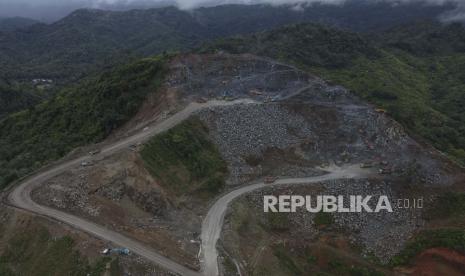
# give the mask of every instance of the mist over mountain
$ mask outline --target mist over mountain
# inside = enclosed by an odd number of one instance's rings
[[[67,15],[77,9],[84,8],[88,8],[110,10],[125,10],[155,8],[171,6],[175,6],[185,10],[190,10],[202,7],[210,7],[231,4],[256,5],[256,4],[285,5],[295,10],[302,10],[306,8],[312,8],[313,4],[322,5],[351,5],[355,3],[359,3],[376,5],[380,3],[385,3],[402,8],[403,5],[417,4],[434,6],[453,5],[455,8],[443,15],[443,20],[463,20],[465,16],[465,7],[463,1],[457,0],[73,0],[67,1],[45,0],[0,0],[0,17],[13,17],[18,16],[31,18],[47,22],[53,22]]]
[[[398,5],[392,5],[386,2],[368,3],[361,1],[350,1],[338,6],[315,4],[310,8],[299,10],[291,9],[287,6],[255,5],[226,5],[185,11],[174,7],[120,11],[108,11],[92,9],[81,9],[52,24],[39,24],[12,32],[0,33],[0,76],[6,79],[27,80],[44,77],[56,80],[75,80],[86,74],[93,68],[109,65],[113,60],[122,60],[128,56],[147,56],[157,54],[167,50],[173,51],[191,49],[199,46],[206,41],[218,38],[267,30],[288,24],[314,22],[356,31],[378,31],[400,24],[416,20],[433,19],[455,8],[453,4],[438,6],[413,3]]]
[[[391,275],[464,275],[465,260],[465,23],[457,22],[465,18],[465,0],[34,0],[0,0],[0,199],[0,276],[87,275],[249,275],[290,276],[303,275],[368,276]],[[299,194],[311,196],[331,195],[340,203],[336,211],[324,202],[316,207],[294,201]],[[291,195],[291,200],[275,199],[277,212],[263,210],[260,199],[264,196]],[[387,199],[373,210],[367,200],[377,196]]]
[[[434,21],[447,15],[459,16],[455,4],[432,5],[421,2],[412,2],[395,5],[384,1],[374,2],[351,0],[339,5],[329,5],[314,3],[310,7],[303,5],[224,5],[184,10],[174,7],[139,9],[124,11],[124,2],[119,3],[122,10],[116,9],[116,3],[112,3],[114,10],[88,9],[78,9],[62,19],[48,24],[22,18],[13,18],[0,20],[0,78],[6,81],[3,90],[9,92],[0,94],[0,101],[12,108],[4,111],[8,113],[19,110],[53,94],[53,91],[45,91],[40,98],[36,97],[34,80],[41,79],[53,82],[53,86],[58,88],[75,82],[118,64],[122,64],[136,58],[154,55],[169,51],[187,51],[200,47],[205,43],[216,39],[265,31],[291,24],[308,23],[318,23],[347,30],[363,32],[379,32],[397,25],[414,21],[430,20]]]

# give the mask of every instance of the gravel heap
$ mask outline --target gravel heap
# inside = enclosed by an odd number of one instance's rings
[[[299,144],[306,138],[313,136],[313,132],[310,126],[304,118],[298,115],[289,113],[288,111],[277,104],[272,104],[260,105],[236,105],[227,107],[213,108],[199,113],[199,117],[206,123],[210,130],[211,136],[218,147],[224,159],[228,162],[231,175],[229,181],[230,184],[239,184],[243,182],[244,177],[253,173],[253,168],[248,165],[244,158],[251,156],[261,156],[266,149],[271,148],[283,149],[293,145]]]
[[[88,215],[95,217],[100,214],[100,207],[95,205],[89,198],[89,188],[88,177],[83,174],[79,175],[79,178],[74,181],[61,181],[64,179],[69,179],[72,177],[70,173],[66,173],[58,178],[53,179],[49,181],[42,187],[33,191],[32,196],[34,200],[54,208],[65,210],[77,211],[81,211]]]
[[[382,211],[378,213],[332,213],[333,221],[332,228],[342,230],[349,235],[348,239],[354,244],[362,246],[364,256],[373,255],[385,264],[395,255],[399,253],[407,241],[419,227],[423,226],[425,221],[421,219],[421,209],[398,209],[395,203],[398,198],[404,198],[391,190],[391,183],[378,180],[366,180],[345,179],[323,182],[318,184],[272,187],[246,195],[245,198],[255,206],[254,213],[263,214],[261,223],[266,223],[266,217],[263,211],[263,195],[291,195],[312,196],[312,206],[315,206],[315,199],[317,195],[326,195],[343,196],[347,200],[349,195],[374,196],[369,205],[374,209],[379,195],[386,195],[391,201],[393,212],[389,213]],[[287,213],[286,216],[289,220],[289,235],[294,238],[299,237],[305,240],[316,238],[320,230],[313,222],[315,215],[303,209],[299,209],[294,213]],[[349,203],[344,203],[346,207]]]
[[[405,243],[424,222],[420,217],[422,209],[407,209],[397,208],[396,204],[396,200],[403,197],[392,191],[390,187],[393,184],[383,181],[353,180],[326,181],[323,185],[327,190],[325,193],[344,196],[353,195],[373,195],[372,206],[373,208],[376,204],[378,197],[385,194],[391,200],[391,204],[393,209],[392,213],[387,212],[371,213],[364,212],[360,213],[334,213],[334,221],[338,226],[348,230],[353,234],[356,244],[362,244],[365,254],[374,254],[381,262],[385,264],[402,249]]]

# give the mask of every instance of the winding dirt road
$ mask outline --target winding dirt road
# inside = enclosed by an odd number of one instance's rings
[[[220,236],[227,208],[233,200],[243,195],[266,187],[282,185],[309,184],[323,181],[350,178],[362,178],[368,176],[369,172],[370,171],[361,169],[359,165],[353,165],[342,168],[333,166],[324,169],[329,173],[320,176],[301,178],[291,178],[281,179],[271,184],[266,184],[263,182],[257,183],[239,188],[226,194],[216,201],[216,202],[210,209],[203,222],[201,236],[202,242],[201,246],[202,252],[203,274],[206,276],[215,276],[219,275],[218,260],[218,254],[216,246],[218,240]]]
[[[97,237],[111,242],[117,245],[127,248],[133,252],[171,271],[181,275],[192,276],[197,276],[201,274],[183,266],[165,257],[158,253],[153,249],[123,235],[99,225],[70,214],[37,204],[31,198],[31,193],[34,189],[48,180],[56,176],[81,164],[81,162],[90,160],[90,156],[84,156],[73,160],[62,163],[46,171],[41,172],[26,179],[13,189],[8,198],[9,203],[18,208],[30,211],[34,213],[58,220],[89,233]],[[181,111],[168,118],[151,129],[147,130],[103,148],[99,154],[99,158],[111,155],[121,150],[127,149],[131,145],[143,142],[154,136],[171,128],[185,120],[195,112],[208,107],[255,103],[250,100],[238,100],[234,101],[211,101],[202,104],[198,103],[192,103]]]
[[[12,206],[61,221],[104,240],[109,241],[119,246],[124,247],[170,271],[187,276],[197,276],[201,275],[218,276],[218,255],[216,244],[220,236],[225,214],[229,205],[233,200],[242,195],[258,189],[270,186],[263,183],[257,183],[234,190],[219,198],[209,211],[202,224],[201,245],[203,266],[201,274],[173,261],[141,243],[105,227],[67,213],[35,203],[31,198],[31,193],[34,189],[48,180],[91,159],[89,156],[84,156],[59,164],[48,170],[29,177],[15,187],[9,195],[8,200]],[[99,154],[99,158],[111,155],[119,151],[127,149],[130,145],[145,141],[152,137],[173,127],[186,119],[195,112],[208,107],[256,103],[251,100],[237,100],[228,102],[222,101],[210,101],[206,103],[192,103],[182,110],[152,128],[117,142],[102,149]],[[366,173],[355,166],[344,168],[329,167],[326,175],[314,177],[282,179],[270,185],[302,184],[334,179],[363,177]]]

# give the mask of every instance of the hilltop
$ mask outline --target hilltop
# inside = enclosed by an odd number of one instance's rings
[[[146,275],[150,273],[170,274],[138,256],[100,256],[101,249],[119,246],[114,232],[125,235],[124,246],[135,241],[147,247],[147,252],[166,257],[185,269],[199,270],[204,233],[222,232],[217,244],[219,268],[226,275],[237,275],[237,270],[250,275],[301,275],[323,273],[338,275],[378,275],[421,270],[422,266],[452,273],[464,268],[462,261],[452,258],[465,252],[464,230],[465,200],[462,169],[457,164],[465,164],[465,86],[465,28],[459,24],[441,24],[433,19],[392,26],[415,18],[434,18],[448,7],[406,5],[407,13],[386,4],[362,5],[355,1],[332,9],[317,5],[311,10],[296,11],[285,7],[232,5],[197,9],[190,13],[173,8],[125,11],[79,10],[53,24],[40,24],[0,34],[0,126],[0,186],[3,190],[0,212],[0,273],[101,275],[105,271],[112,274]],[[297,194],[322,195],[388,195],[393,199],[424,199],[425,208],[395,208],[395,212],[377,215],[363,214],[292,213],[288,215],[263,213],[263,195]],[[238,199],[225,205],[225,217],[216,211],[206,232],[202,226],[216,202],[229,197]],[[83,221],[81,230],[97,233],[104,241],[93,238],[72,227],[74,215]],[[47,220],[6,206],[12,205],[57,219]],[[247,193],[234,193],[253,186],[260,187]],[[187,53],[162,53],[166,51],[191,51]],[[318,21],[328,25],[301,22]],[[368,15],[359,20],[361,11]],[[21,179],[31,173],[35,176]]]
[[[15,80],[26,80],[34,78],[50,78],[60,82],[73,81],[91,73],[94,68],[100,69],[115,59],[124,60],[129,55],[145,56],[157,54],[167,51],[186,50],[198,46],[203,42],[220,37],[258,32],[294,23],[317,22],[341,28],[359,31],[376,31],[385,29],[400,23],[418,19],[435,19],[445,11],[453,9],[452,5],[432,6],[420,4],[408,4],[396,6],[381,2],[375,4],[353,0],[339,6],[317,4],[298,10],[288,6],[250,5],[225,5],[185,11],[171,7],[124,11],[108,11],[89,9],[81,9],[52,24],[37,24],[14,31],[0,34],[0,76]],[[367,15],[360,19],[359,14]]]
[[[232,53],[252,53],[293,63],[301,68],[318,74],[328,81],[342,85],[350,89],[356,94],[385,110],[394,118],[405,126],[411,134],[424,139],[460,163],[465,162],[465,141],[462,137],[465,133],[465,114],[462,107],[464,101],[463,86],[463,74],[465,66],[465,28],[459,23],[445,25],[432,21],[420,21],[416,23],[398,26],[378,35],[363,35],[346,31],[342,31],[316,25],[303,24],[290,26],[249,36],[241,36],[220,40],[201,50],[207,52],[224,51]]]
[[[432,6],[419,3],[403,4],[398,6],[380,2],[352,0],[340,5],[329,5],[315,4],[308,6],[232,5],[224,5],[212,7],[198,8],[191,11],[180,10],[174,7],[112,11],[92,9],[80,9],[53,23],[47,24],[20,19],[6,19],[0,22],[0,78],[5,80],[8,85],[2,85],[4,91],[9,90],[8,95],[0,95],[1,101],[10,103],[11,107],[2,109],[2,114],[8,114],[31,106],[50,97],[63,87],[79,82],[89,76],[96,76],[103,70],[128,63],[137,59],[167,52],[188,51],[199,47],[207,42],[226,37],[265,31],[284,26],[288,24],[316,22],[344,30],[364,32],[375,32],[387,29],[397,24],[422,19],[436,20],[442,13],[454,9],[454,5]],[[37,85],[33,80],[43,80],[52,82],[45,85]],[[10,91],[15,91],[14,97]]]

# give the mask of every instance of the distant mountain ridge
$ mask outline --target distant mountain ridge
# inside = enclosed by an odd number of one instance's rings
[[[27,80],[39,77],[45,77],[67,82],[78,79],[88,74],[94,68],[98,68],[132,55],[145,56],[171,51],[191,49],[200,46],[203,42],[221,37],[258,32],[294,23],[315,22],[357,31],[375,31],[385,29],[400,23],[422,18],[436,18],[445,11],[453,9],[453,5],[432,6],[416,3],[394,6],[388,3],[353,0],[339,6],[315,4],[305,9],[296,11],[287,6],[253,5],[228,5],[196,9],[192,11],[185,11],[172,7],[124,11],[109,11],[86,9],[77,10],[66,17],[52,24],[37,24],[8,33],[0,33],[0,77],[17,80]]]
[[[32,19],[20,17],[10,17],[6,18],[0,18],[0,32],[7,32],[16,30],[22,28],[28,27],[35,24],[39,23],[40,22],[33,19]]]

